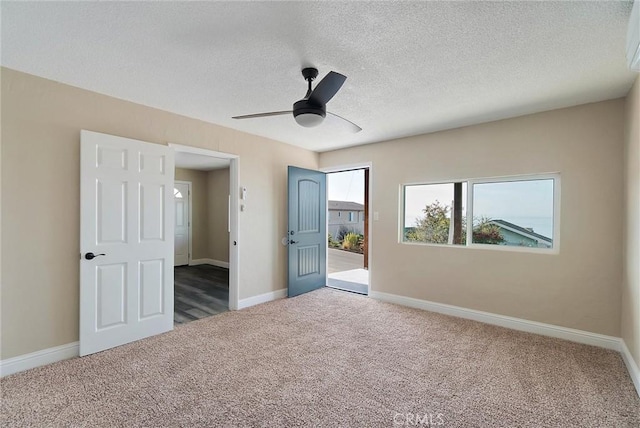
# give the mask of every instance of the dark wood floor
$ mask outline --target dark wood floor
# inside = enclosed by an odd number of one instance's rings
[[[174,324],[180,324],[228,311],[229,291],[229,269],[208,265],[197,265],[195,266],[182,266],[174,268]]]

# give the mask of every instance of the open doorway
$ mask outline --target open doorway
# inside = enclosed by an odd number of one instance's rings
[[[237,159],[230,157],[217,157],[215,152],[211,152],[179,146],[175,148],[175,166],[174,200],[175,214],[174,258],[174,324],[181,324],[221,313],[237,307],[237,285],[233,287],[235,254],[232,235],[232,223],[237,224],[232,217],[237,214],[231,205],[231,191],[234,174],[237,174]]]
[[[359,168],[327,173],[327,192],[328,196],[327,211],[327,229],[328,233],[327,246],[327,286],[356,293],[367,295],[369,286],[368,258],[369,242],[369,168]]]

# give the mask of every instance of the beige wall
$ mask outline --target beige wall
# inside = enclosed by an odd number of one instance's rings
[[[209,204],[208,179],[208,172],[181,168],[175,168],[175,181],[190,181],[192,184],[191,194],[192,222],[192,259],[210,258],[208,241],[209,231],[209,217],[208,208]]]
[[[371,262],[370,269],[372,290],[417,298],[614,336],[620,336],[620,286],[622,278],[622,179],[624,100],[620,99],[559,110],[403,139],[323,153],[319,156],[321,168],[371,161],[372,196],[373,212],[379,212],[379,221],[372,222]],[[560,254],[551,255],[476,249],[399,244],[399,194],[401,184],[471,178],[530,174],[560,171],[562,189]]]
[[[248,188],[251,196],[240,216],[239,235],[240,279],[240,299],[284,288],[286,284],[286,249],[279,242],[286,233],[286,181],[287,165],[318,168],[318,154],[303,149],[163,111],[132,103],[7,69],[2,67],[1,189],[2,201],[2,318],[1,358],[5,359],[78,340],[79,238],[79,184],[80,129],[86,129],[161,144],[170,142],[239,155],[240,184]]]
[[[229,198],[229,190],[230,170],[228,168],[209,171],[207,176],[209,197],[208,202],[208,216],[209,222],[208,245],[208,257],[216,261],[229,262],[229,256],[228,210]]]
[[[625,145],[625,201],[624,224],[624,270],[622,292],[621,330],[622,336],[636,363],[640,366],[640,76],[627,96],[626,107]]]
[[[624,337],[636,360],[640,360],[638,266],[639,203],[638,198],[638,86],[638,81],[627,100],[616,100],[320,154],[320,165],[324,167],[372,161],[372,202],[381,219],[372,223],[372,289],[590,331]],[[72,342],[78,339],[79,173],[79,130],[86,129],[162,144],[172,142],[240,155],[240,184],[250,190],[245,211],[240,214],[240,299],[286,287],[286,249],[279,242],[286,233],[286,165],[318,168],[318,154],[288,145],[2,68],[1,182],[2,359]],[[397,242],[399,189],[402,183],[555,171],[562,173],[561,246],[560,255],[544,255],[485,250],[402,245]],[[621,184],[626,181],[627,209]],[[623,218],[626,238],[623,247]]]

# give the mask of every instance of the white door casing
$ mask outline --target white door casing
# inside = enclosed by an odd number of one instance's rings
[[[367,295],[371,295],[372,290],[371,285],[372,284],[375,272],[375,266],[372,261],[373,235],[373,230],[378,220],[378,213],[373,211],[373,204],[374,184],[373,176],[374,172],[373,163],[372,161],[357,163],[347,164],[321,168],[320,171],[327,173],[332,173],[358,169],[369,169],[369,179],[368,183],[369,187],[368,210],[368,264],[369,280],[367,286]],[[328,270],[328,256],[327,258],[327,272]]]
[[[86,355],[171,330],[173,326],[173,265],[174,213],[173,209],[174,151],[165,146],[82,130],[81,141],[80,320],[80,356]],[[102,255],[87,260],[89,252]]]
[[[190,261],[190,235],[191,221],[190,217],[191,197],[191,182],[176,181],[174,185],[175,222],[174,229],[174,266],[179,266],[188,265]]]
[[[230,185],[229,228],[230,232],[229,241],[229,310],[237,310],[240,306],[240,262],[239,249],[240,245],[239,236],[240,220],[239,216],[240,210],[240,196],[241,192],[240,183],[240,159],[238,155],[171,143],[168,146],[178,152],[188,153],[230,160]]]

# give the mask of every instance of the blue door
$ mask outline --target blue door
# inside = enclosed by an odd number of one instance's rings
[[[288,256],[288,296],[292,297],[326,286],[326,249],[327,243],[326,220],[326,175],[321,172],[288,166],[288,231],[289,235]]]

